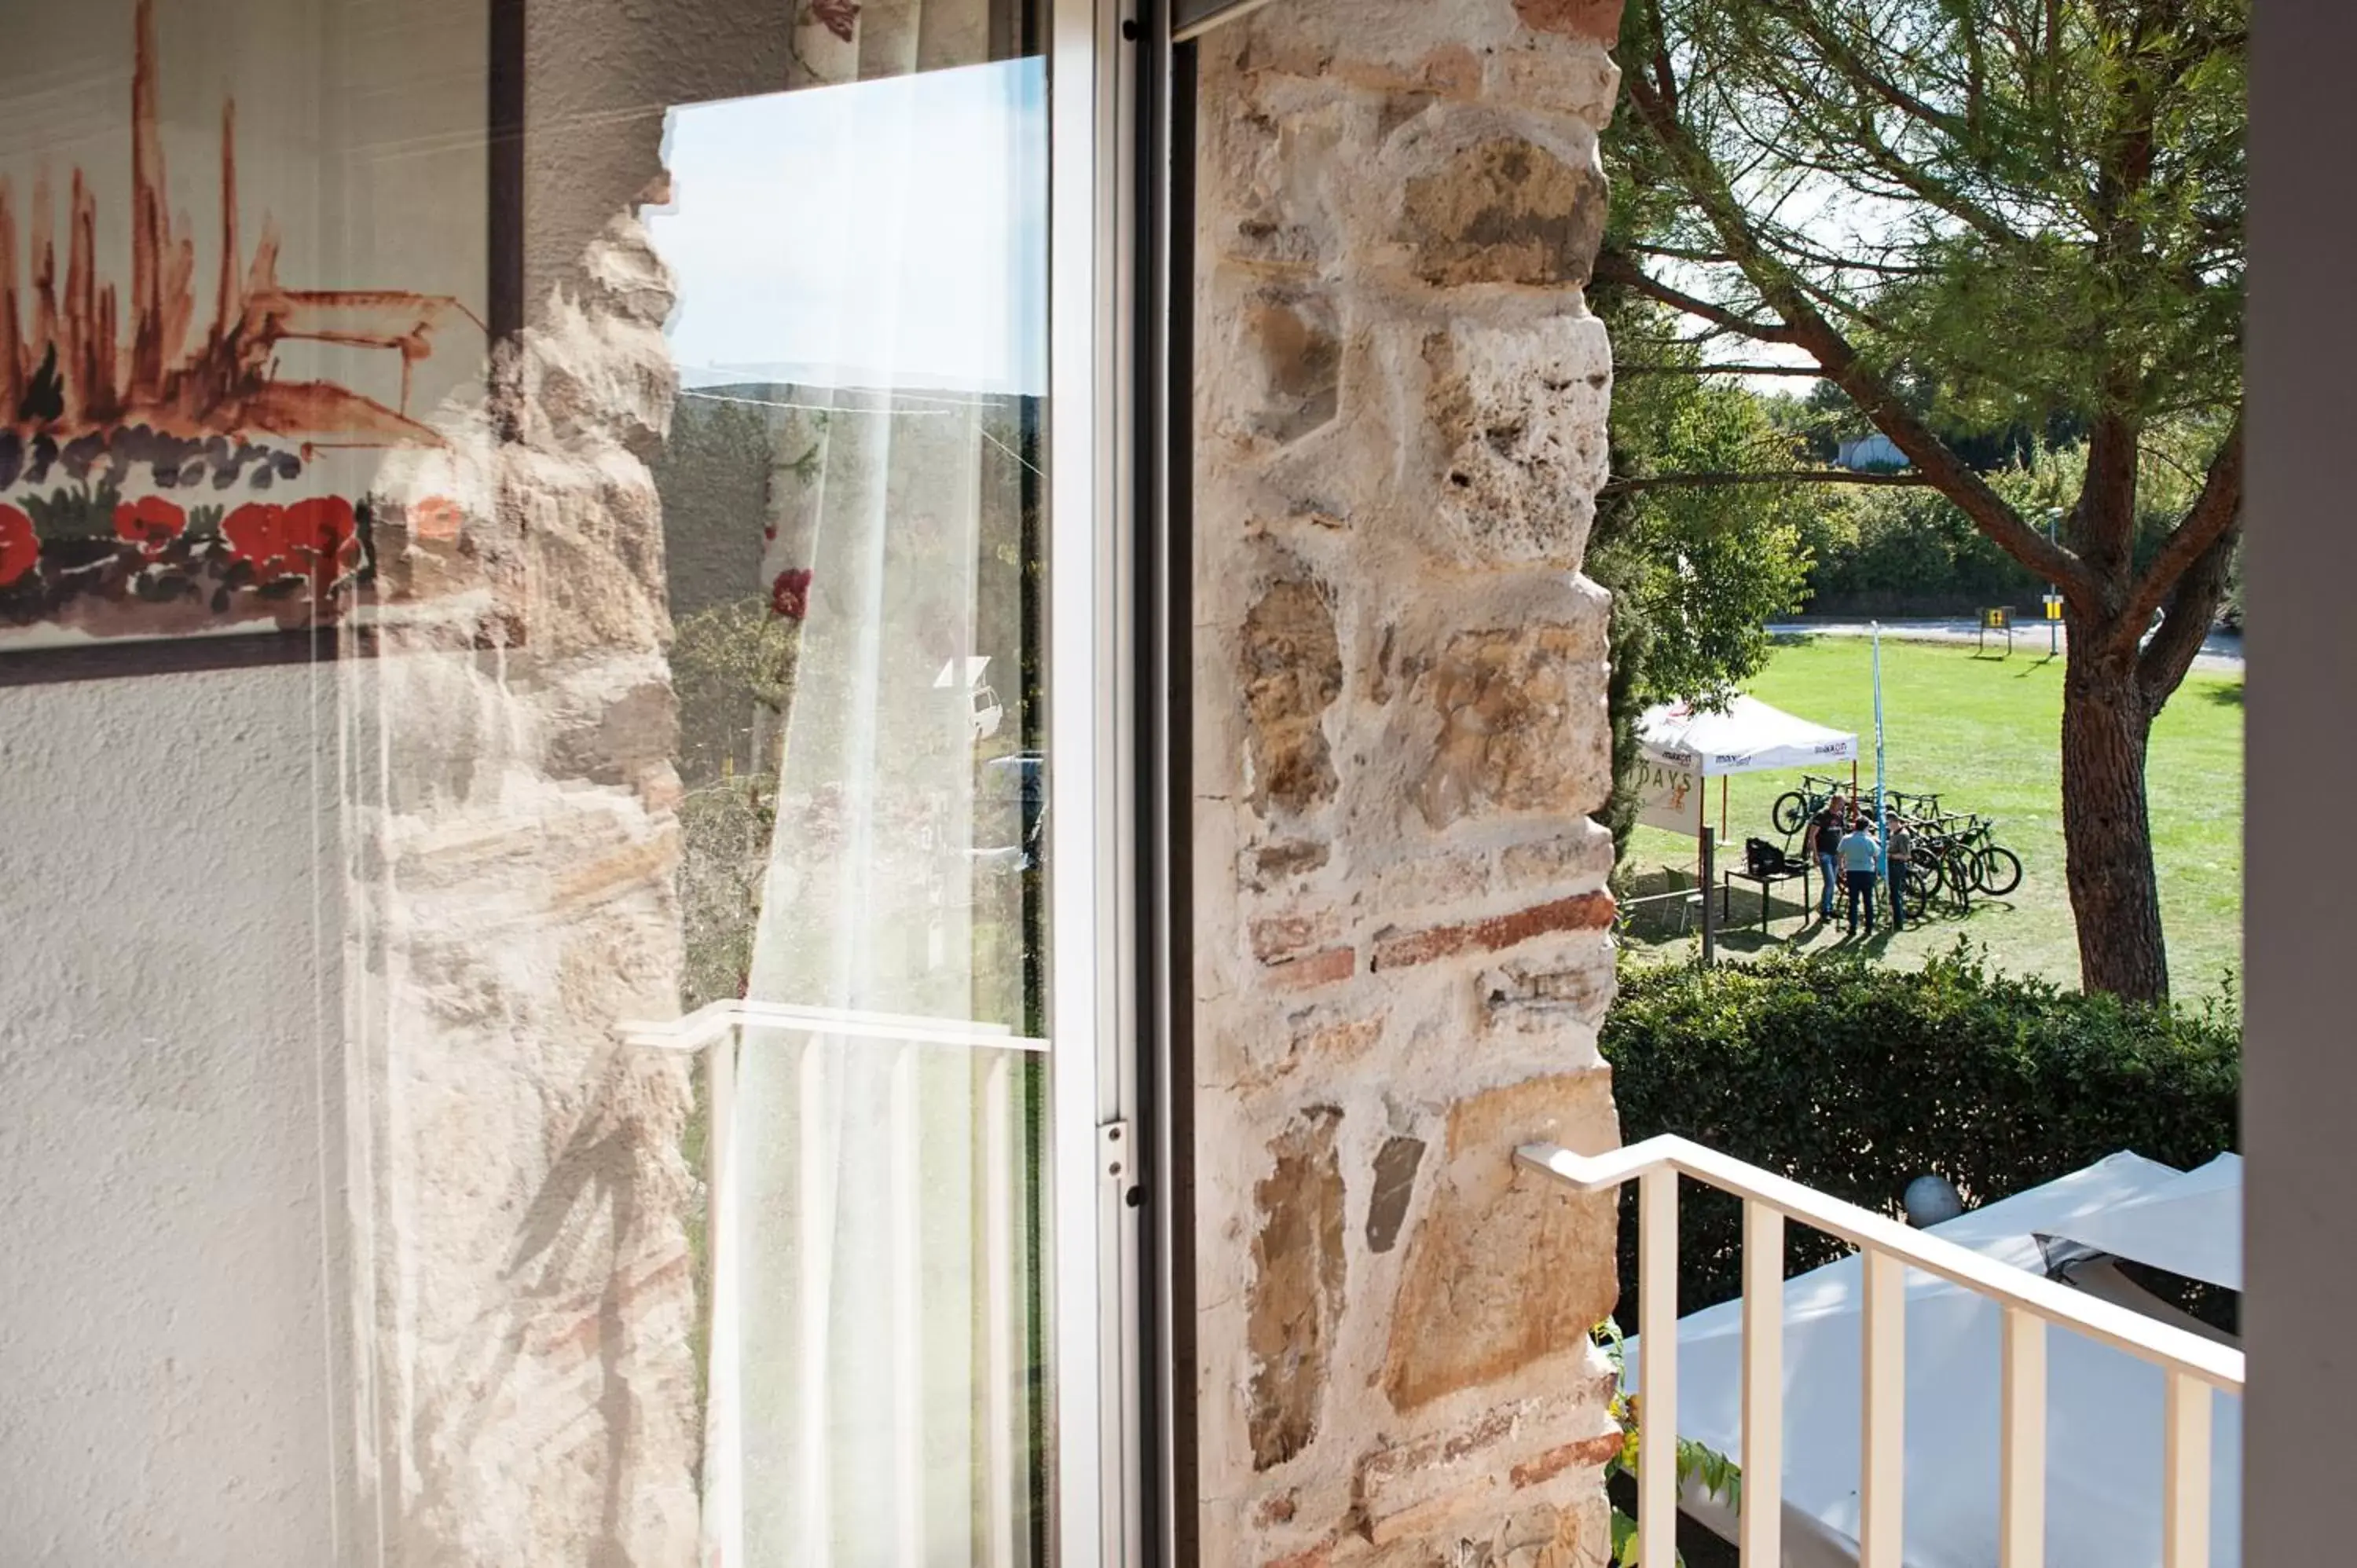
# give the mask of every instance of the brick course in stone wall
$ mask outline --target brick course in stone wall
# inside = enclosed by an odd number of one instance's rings
[[[1293,0],[1214,32],[1203,44],[1199,182],[1196,716],[1198,1187],[1202,1559],[1208,1568],[1440,1563],[1561,1568],[1602,1563],[1609,1542],[1600,1467],[1613,1450],[1607,1372],[1586,1336],[1614,1298],[1611,1205],[1574,1200],[1513,1168],[1512,1146],[1542,1135],[1592,1151],[1618,1138],[1595,1031],[1612,992],[1609,837],[1585,817],[1609,789],[1603,595],[1577,574],[1605,458],[1611,357],[1582,295],[1605,218],[1596,134],[1611,105],[1616,0]]]

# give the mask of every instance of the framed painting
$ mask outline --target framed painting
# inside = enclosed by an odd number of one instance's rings
[[[520,0],[425,0],[382,22],[365,7],[243,0],[87,0],[17,17],[0,89],[13,113],[0,119],[0,684],[369,650],[387,626],[508,641],[519,634],[489,539],[498,527],[500,427],[491,406],[496,346],[520,313]]]

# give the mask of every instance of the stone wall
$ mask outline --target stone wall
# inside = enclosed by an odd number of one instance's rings
[[[1512,1147],[1540,1136],[1593,1152],[1618,1138],[1595,1030],[1612,993],[1609,835],[1586,818],[1609,790],[1604,594],[1577,575],[1605,457],[1610,353],[1582,296],[1606,210],[1596,139],[1618,84],[1609,48],[1620,0],[1290,0],[1215,32],[1202,45],[1197,313],[1197,1114],[1202,1562],[1228,1564],[1601,1564],[1609,1541],[1600,1466],[1615,1447],[1607,1371],[1587,1336],[1613,1303],[1613,1212],[1514,1173]]]

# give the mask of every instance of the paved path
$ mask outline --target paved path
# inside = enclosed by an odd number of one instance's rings
[[[1886,620],[1880,626],[1885,637],[1899,640],[1974,643],[1979,640],[1977,623],[1972,618]],[[2240,634],[2214,631],[2195,660],[2196,669],[2241,673],[2245,670]],[[1772,623],[1768,629],[1776,636],[1811,635],[1867,638],[1872,634],[1872,623],[1861,620],[1829,618]],[[2042,652],[2049,635],[2045,622],[2016,622],[2015,651]],[[2067,633],[2061,633],[2061,641],[2067,650]]]

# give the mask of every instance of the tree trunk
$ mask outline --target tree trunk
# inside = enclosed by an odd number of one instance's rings
[[[2083,988],[2140,1001],[2163,1001],[2169,994],[2168,967],[2148,815],[2146,778],[2151,716],[2130,658],[2072,659],[2065,678],[2061,746],[2062,808],[2069,888],[2077,928]],[[2083,637],[2075,619],[2071,628],[2073,648],[2093,647],[2100,639],[2092,633]]]

